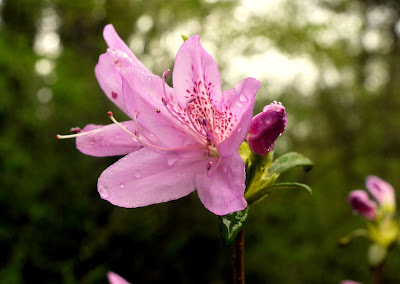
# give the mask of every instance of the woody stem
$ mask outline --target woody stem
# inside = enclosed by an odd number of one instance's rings
[[[234,283],[237,284],[244,284],[245,282],[244,263],[243,259],[244,251],[244,244],[243,231],[243,227],[242,229],[238,234],[234,242],[233,249],[233,257],[234,279]]]

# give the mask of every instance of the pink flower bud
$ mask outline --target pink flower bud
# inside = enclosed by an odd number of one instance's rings
[[[253,117],[248,136],[247,137],[248,144],[252,152],[265,156],[269,151],[273,150],[275,141],[283,132],[288,122],[287,120],[285,108],[280,102],[274,102],[269,105],[265,106],[262,112]]]
[[[390,184],[383,180],[375,176],[368,176],[366,180],[366,187],[371,194],[377,201],[380,205],[384,205],[394,207],[395,205],[395,193],[393,188]]]
[[[354,211],[355,211],[366,218],[371,220],[375,219],[376,215],[376,206],[375,202],[371,201],[369,198],[368,193],[363,190],[355,190],[351,192],[350,193],[348,199]]]

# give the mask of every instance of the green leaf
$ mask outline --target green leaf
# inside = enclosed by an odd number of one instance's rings
[[[263,188],[260,190],[251,195],[246,198],[249,205],[261,200],[264,198],[271,192],[278,189],[304,189],[308,191],[309,193],[313,193],[310,187],[304,184],[298,183],[278,183],[267,187]]]
[[[225,246],[228,246],[233,243],[233,242],[236,238],[238,234],[241,230],[247,218],[248,214],[248,207],[244,208],[246,209],[240,211],[234,212],[230,214],[222,216],[219,217],[219,225],[221,236],[223,240]]]
[[[269,169],[269,173],[273,173],[280,174],[294,167],[299,166],[303,166],[305,171],[308,171],[312,169],[313,164],[311,160],[300,154],[295,152],[290,152],[281,156],[277,159],[274,161]]]
[[[188,36],[184,35],[181,35],[181,36],[184,42],[185,41],[188,39]]]

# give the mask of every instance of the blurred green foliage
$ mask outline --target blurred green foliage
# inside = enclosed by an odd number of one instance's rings
[[[162,39],[164,35],[177,30],[184,34],[200,33],[214,49],[209,51],[214,55],[221,70],[223,84],[230,87],[237,82],[227,81],[227,73],[240,74],[241,70],[231,70],[228,65],[234,58],[227,56],[229,48],[235,48],[244,59],[265,51],[255,43],[267,38],[282,54],[290,57],[301,56],[313,62],[317,76],[308,92],[301,88],[309,80],[291,82],[273,92],[270,88],[276,83],[263,77],[255,112],[274,99],[282,101],[289,115],[289,124],[284,134],[276,143],[276,156],[286,151],[296,151],[310,158],[315,164],[312,173],[291,172],[281,177],[281,181],[296,179],[311,186],[313,195],[304,192],[280,191],[250,208],[245,230],[245,262],[247,283],[338,283],[343,279],[353,279],[367,284],[371,277],[366,258],[367,241],[357,241],[344,248],[337,247],[337,240],[359,226],[363,219],[352,216],[346,199],[350,189],[363,188],[365,175],[376,174],[400,189],[400,98],[399,5],[397,0],[352,1],[284,1],[278,20],[270,10],[245,16],[234,1],[95,0],[91,1],[51,0],[2,0],[1,4],[0,39],[0,153],[0,205],[2,209],[0,220],[0,283],[29,283],[35,280],[45,283],[106,283],[106,272],[112,270],[134,283],[157,283],[169,278],[178,283],[231,283],[231,251],[223,248],[218,229],[218,219],[203,207],[195,193],[178,201],[137,209],[117,208],[100,199],[96,189],[96,181],[101,172],[118,158],[95,158],[83,155],[76,150],[73,141],[57,141],[54,134],[67,132],[73,126],[83,126],[89,123],[109,124],[106,112],[110,110],[123,116],[106,98],[97,84],[93,70],[99,55],[107,49],[101,34],[105,24],[113,23],[120,36],[127,41],[139,36],[143,44],[140,57],[156,75],[173,66],[173,56],[165,45],[171,40],[181,43],[181,37]],[[313,15],[313,4],[342,19],[356,14],[359,27],[350,37],[342,36],[343,26],[336,26],[339,22],[304,21],[304,15]],[[391,251],[384,272],[384,283],[399,283],[400,252]],[[37,46],[39,31],[53,33],[46,46],[60,42],[53,50],[42,50]],[[383,37],[376,49],[367,44],[372,29]],[[40,24],[46,14],[56,14],[56,21],[49,25]],[[333,28],[337,38],[331,42],[321,41],[321,34],[332,33]],[[335,70],[337,79],[333,85],[326,77],[327,70]],[[151,16],[152,22],[141,27],[139,20],[147,24],[142,15]]]

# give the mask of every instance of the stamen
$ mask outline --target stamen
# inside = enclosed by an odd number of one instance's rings
[[[136,129],[135,134],[133,133],[126,128],[121,124],[113,117],[113,113],[110,111],[107,113],[111,120],[127,133],[132,136],[140,143],[144,145],[157,150],[166,151],[177,151],[192,150],[196,149],[199,150],[204,149],[204,146],[200,145],[196,146],[189,146],[173,148],[166,148],[151,144],[145,141],[140,138],[136,134],[139,134],[137,130]]]
[[[70,131],[70,132],[74,134],[78,134],[78,133],[82,132],[82,129],[78,127],[73,127],[75,128],[71,128]]]
[[[87,134],[96,133],[94,132],[98,132],[102,129],[101,128],[97,128],[99,129],[96,129],[89,131],[77,133],[74,134],[64,135],[57,134],[56,137],[58,139],[65,139],[74,138],[87,135]]]
[[[194,123],[189,112],[189,104],[193,102],[193,101],[197,99],[194,97],[190,99],[187,102],[186,107],[186,111],[187,117],[188,117],[191,124],[197,133],[206,138],[207,138],[206,135],[205,135],[201,132],[199,130],[195,124]]]
[[[198,118],[198,120],[203,129],[206,133],[207,134],[207,138],[214,142],[216,142],[217,141],[213,134],[209,131],[207,126],[207,122],[204,118],[202,119]]]
[[[219,158],[216,165],[214,167],[212,171],[210,173],[211,168],[213,163],[211,162],[208,163],[207,168],[207,175],[210,179],[216,171],[219,166],[221,163],[221,159]]]
[[[170,71],[168,68],[163,74],[162,78],[163,80],[163,90],[165,98],[168,99],[166,92],[165,86],[166,84],[165,80],[168,76],[170,72]],[[170,97],[171,102],[173,99],[172,94]]]

